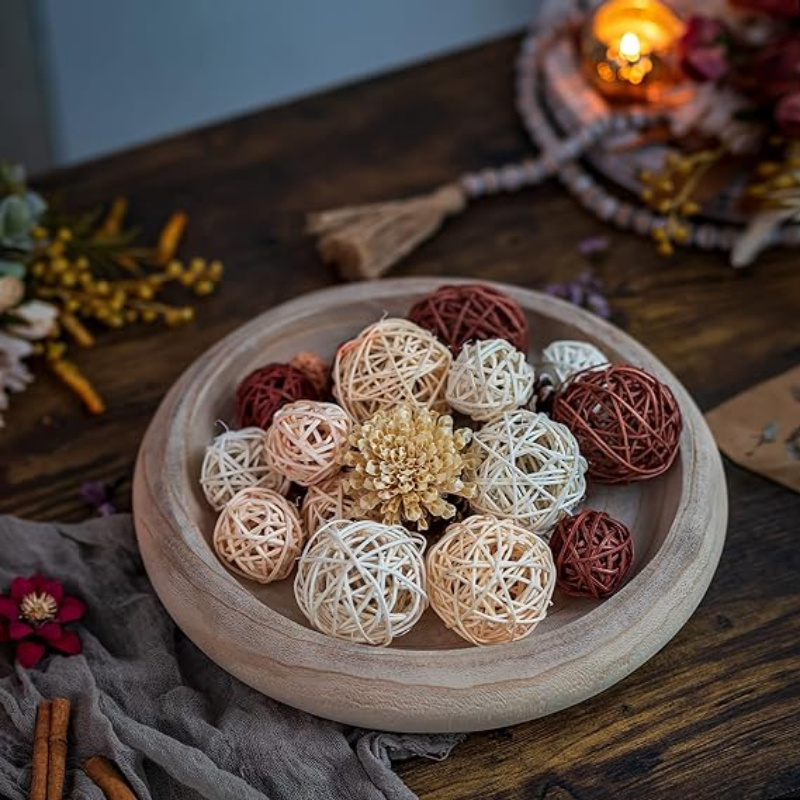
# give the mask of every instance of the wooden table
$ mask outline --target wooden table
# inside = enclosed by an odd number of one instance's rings
[[[153,237],[171,210],[184,207],[191,219],[185,252],[224,259],[228,269],[221,293],[198,303],[196,323],[168,333],[157,327],[106,334],[97,349],[80,353],[80,363],[107,399],[110,411],[100,419],[88,419],[70,396],[46,373],[14,405],[0,439],[0,511],[31,518],[77,520],[88,515],[78,491],[84,479],[123,480],[124,510],[137,447],[149,419],[169,385],[194,358],[228,332],[271,305],[336,281],[301,230],[307,210],[409,195],[481,166],[515,159],[530,151],[512,108],[512,67],[517,39],[506,39],[454,56],[51,175],[39,183],[42,190],[63,192],[72,207],[89,207],[123,193],[130,198],[132,219]],[[800,794],[800,691],[799,498],[795,494],[728,464],[731,516],[727,545],[715,580],[695,616],[661,653],[623,682],[593,700],[549,718],[512,728],[472,736],[444,763],[407,762],[399,767],[404,780],[424,799],[488,798],[777,797]],[[752,270],[733,273],[722,256],[689,251],[663,261],[649,242],[611,231],[582,211],[556,183],[518,195],[482,201],[401,265],[394,275],[463,275],[513,282],[534,288],[575,276],[584,267],[575,244],[587,235],[606,234],[613,240],[609,259],[598,270],[627,329],[673,369],[705,410],[747,387],[795,365],[800,357],[800,255],[787,252],[767,253]]]

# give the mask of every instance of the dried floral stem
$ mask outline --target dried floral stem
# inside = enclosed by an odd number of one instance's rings
[[[102,398],[74,363],[63,358],[49,358],[47,362],[50,368],[57,377],[81,399],[89,412],[96,415],[104,412],[106,407]]]

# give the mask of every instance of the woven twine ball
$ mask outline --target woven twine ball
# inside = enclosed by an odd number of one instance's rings
[[[302,371],[287,364],[271,363],[252,372],[241,382],[236,393],[236,411],[239,422],[242,427],[256,426],[265,429],[269,427],[275,412],[285,404],[302,399],[319,400],[320,396],[314,385]]]
[[[545,618],[556,583],[556,571],[549,546],[536,534],[510,520],[478,515],[450,525],[445,534],[430,550],[426,559],[429,598],[432,608],[448,627],[473,644],[486,645],[506,643],[521,639],[531,634],[538,623]]]
[[[525,355],[504,339],[488,339],[465,344],[456,359],[449,374],[446,391],[446,400],[451,407],[475,420],[484,421],[502,412],[514,410],[526,404],[533,393],[535,381],[534,369],[526,360]]]
[[[302,486],[308,486],[323,481],[338,471],[340,457],[347,448],[351,422],[345,411],[335,403],[301,400],[283,406],[274,415],[272,424],[267,432],[266,448],[270,465],[276,471]]]
[[[288,576],[301,552],[304,539],[303,529],[296,509],[288,500],[272,490],[261,488],[248,488],[240,491],[227,503],[218,517],[213,536],[214,548],[218,556],[230,570],[239,575],[265,584]]]
[[[500,290],[480,284],[445,285],[413,304],[407,318],[429,331],[448,346],[454,355],[458,355],[465,342],[488,339],[503,338],[525,354],[528,348],[528,325],[525,313],[518,303]]]
[[[422,555],[426,544],[421,535],[411,533],[400,526],[391,526],[368,520],[333,520],[317,530],[299,562],[294,586],[296,600],[302,612],[316,629],[330,636],[373,645],[386,646],[395,638],[408,632],[419,619],[427,606],[425,567]]]
[[[588,476],[599,483],[617,484],[652,478],[664,473],[671,466],[677,455],[682,427],[682,419],[676,400],[668,387],[642,370],[626,364],[582,373],[576,376],[556,394],[552,416],[572,430],[589,465]]]
[[[587,509],[574,516],[566,517],[559,522],[554,531],[550,543],[558,575],[557,586],[566,594],[583,597],[604,598],[613,594],[622,586],[633,562],[633,543],[630,531],[626,525],[603,512]]]
[[[345,410],[357,421],[364,421],[381,409],[389,408],[403,401],[415,402],[438,411],[446,411],[445,384],[452,362],[451,354],[434,336],[408,320],[393,318],[386,318],[364,329],[359,336],[339,347],[333,368],[334,396]]]
[[[586,487],[585,476],[587,465],[580,452],[577,441],[568,428],[552,420],[544,414],[523,410],[506,413],[488,423],[475,434],[473,447],[479,460],[473,476],[478,491],[471,501],[472,508],[483,513],[512,519],[536,532],[547,533],[562,517],[571,512],[584,497]]]
[[[301,516],[306,534],[310,535],[314,533],[321,527],[333,519],[359,519],[365,516],[357,507],[355,499],[349,496],[345,491],[346,481],[345,473],[340,472],[320,483],[309,487],[301,507]]]
[[[558,340],[550,343],[542,352],[543,369],[552,372],[558,384],[562,384],[578,373],[588,369],[608,366],[609,360],[596,346],[584,341]]]
[[[220,510],[239,490],[250,487],[264,487],[285,495],[289,488],[291,481],[272,469],[267,458],[265,430],[255,427],[238,430],[228,430],[216,437],[206,449],[201,469],[201,483],[206,499],[214,509]]]
[[[303,351],[294,356],[290,361],[289,365],[298,369],[305,374],[318,392],[319,398],[323,398],[327,395],[330,383],[331,371],[331,367],[326,361],[315,354],[310,352]]]

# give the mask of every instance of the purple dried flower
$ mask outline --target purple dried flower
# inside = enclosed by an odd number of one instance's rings
[[[108,516],[117,513],[112,501],[113,490],[111,486],[103,481],[85,481],[82,486],[80,493],[83,500],[95,509],[100,516]]]
[[[603,254],[606,252],[609,246],[609,240],[603,236],[593,236],[582,239],[579,243],[577,247],[579,254],[587,258]]]
[[[580,307],[586,308],[604,319],[610,319],[612,315],[610,305],[602,290],[602,283],[596,274],[589,268],[580,272],[576,278],[565,283],[555,283],[549,284],[543,289],[546,294],[564,299],[571,303]]]

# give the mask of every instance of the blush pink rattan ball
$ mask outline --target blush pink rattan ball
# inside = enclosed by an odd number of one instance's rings
[[[550,545],[553,552],[557,573],[557,586],[566,594],[583,597],[604,598],[613,594],[622,586],[633,562],[633,542],[629,529],[621,522],[614,519],[604,512],[587,509],[576,515],[564,518],[558,523],[551,537]]]
[[[630,365],[615,365],[607,368],[581,372],[563,386],[555,396],[552,418],[565,425],[572,431],[588,464],[587,476],[599,483],[616,484],[648,479],[662,474],[671,466],[677,455],[682,427],[682,419],[676,400],[668,387],[646,372]]]

